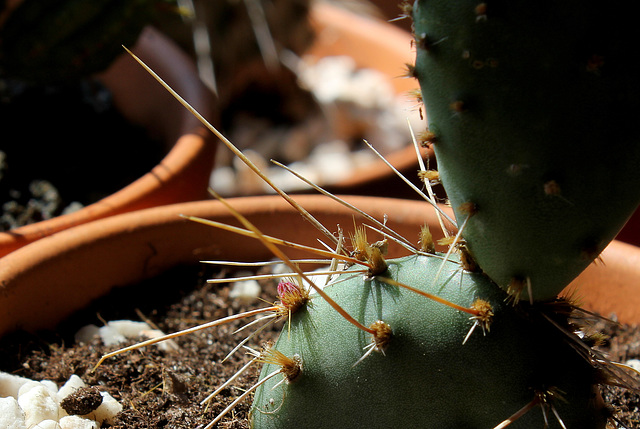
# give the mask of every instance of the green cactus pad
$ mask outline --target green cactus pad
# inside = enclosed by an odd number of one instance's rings
[[[415,73],[420,83],[441,179],[461,225],[470,214],[459,209],[464,203],[473,203],[476,209],[462,232],[469,251],[483,271],[502,287],[522,288],[521,298],[526,299],[528,283],[536,300],[553,298],[592,261],[615,236],[640,202],[640,144],[636,124],[640,108],[639,56],[632,54],[640,37],[640,27],[634,23],[631,3],[568,0],[524,1],[418,0],[413,7],[417,55]]]
[[[438,257],[410,256],[389,262],[389,270],[385,276],[468,307],[478,298],[489,301],[496,316],[485,336],[478,326],[463,346],[463,340],[474,323],[467,314],[380,280],[367,280],[360,274],[343,274],[340,282],[326,288],[326,292],[350,314],[366,326],[381,319],[392,328],[392,338],[384,353],[374,352],[354,367],[371,341],[370,335],[352,326],[323,300],[314,294],[310,304],[293,315],[290,328],[285,326],[274,348],[288,357],[299,355],[302,361],[302,373],[292,383],[281,383],[283,376],[279,374],[258,388],[252,408],[251,417],[254,428],[422,428],[491,429],[533,400],[535,391],[549,389],[562,393],[563,400],[555,399],[550,401],[569,428],[604,428],[604,418],[594,405],[592,370],[565,341],[561,333],[543,321],[534,308],[515,307],[504,302],[506,294],[482,275],[463,272],[458,263],[448,262],[434,285],[442,260]],[[510,426],[514,428],[543,428],[543,411],[538,405]],[[549,408],[547,414],[551,428],[561,427]],[[276,365],[265,364],[261,378],[277,369]]]

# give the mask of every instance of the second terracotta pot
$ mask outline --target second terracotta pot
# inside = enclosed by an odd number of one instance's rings
[[[167,149],[168,153],[151,171],[121,190],[75,212],[0,233],[0,257],[39,239],[80,224],[126,212],[161,205],[207,198],[207,188],[216,150],[217,140],[187,111],[139,65],[125,52],[99,78],[110,90],[113,96],[113,103],[128,121],[153,132]],[[165,36],[151,27],[144,30],[133,50],[207,118],[212,116],[213,96],[199,80],[193,61]],[[91,136],[75,136],[91,142]],[[131,141],[131,150],[135,150],[135,141]],[[118,165],[113,165],[114,173],[117,174]],[[24,144],[36,144],[25,140]],[[79,177],[78,181],[87,180]]]

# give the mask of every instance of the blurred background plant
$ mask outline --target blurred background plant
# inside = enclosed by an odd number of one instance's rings
[[[3,210],[0,228],[5,230],[46,219],[78,209],[120,189],[153,168],[170,149],[175,141],[158,142],[158,136],[149,134],[135,116],[114,101],[114,88],[104,84],[103,73],[109,73],[116,60],[125,55],[122,46],[133,47],[146,27],[155,27],[175,41],[198,62],[201,76],[211,89],[233,88],[219,79],[232,79],[243,69],[255,76],[264,75],[262,64],[268,63],[267,74],[281,74],[280,61],[273,57],[276,48],[300,52],[312,39],[307,18],[309,0],[247,1],[121,0],[101,0],[89,2],[74,0],[57,0],[43,3],[36,0],[6,0],[0,3],[0,114],[4,136],[0,150],[3,163],[0,194]],[[216,108],[223,109],[221,97]],[[279,29],[271,36],[271,27]],[[268,45],[273,49],[265,51],[264,45]],[[209,48],[203,50],[203,40]]]
[[[0,115],[2,134],[0,150],[4,159],[3,177],[0,181],[0,197],[3,207],[0,229],[10,229],[76,210],[120,189],[150,170],[168,150],[149,136],[144,129],[124,116],[115,105],[112,92],[96,78],[97,73],[105,71],[123,53],[122,44],[133,46],[145,27],[163,14],[177,15],[177,9],[169,2],[154,0],[84,2],[68,0],[45,2],[30,0],[6,0],[0,4]]]
[[[157,164],[175,142],[169,141],[160,146],[145,130],[128,119],[114,100],[113,90],[100,78],[123,53],[122,45],[133,47],[146,26],[154,27],[178,44],[196,63],[200,78],[217,96],[214,108],[219,115],[219,126],[240,146],[267,160],[273,158],[289,163],[309,156],[316,146],[323,159],[342,159],[369,135],[360,129],[364,125],[390,130],[377,139],[395,148],[409,141],[406,125],[406,109],[380,120],[380,109],[398,109],[397,103],[389,101],[388,78],[356,73],[355,65],[344,60],[326,62],[320,70],[307,71],[302,77],[301,60],[316,36],[310,15],[314,5],[328,4],[366,16],[380,18],[401,12],[395,1],[378,2],[388,10],[382,12],[368,0],[162,0],[106,1],[56,0],[44,3],[34,0],[5,0],[0,3],[0,115],[5,136],[0,146],[5,166],[0,184],[0,201],[4,206],[0,229],[10,229],[72,211],[119,190]],[[319,104],[336,103],[336,99],[320,100],[308,80],[301,86],[301,79],[312,76],[316,79],[343,79],[337,86],[352,90],[350,96],[368,96],[363,109],[355,99],[347,100],[359,110],[331,115]],[[211,179],[223,195],[265,193],[264,189],[249,185],[243,189],[229,185],[240,182],[230,157],[222,150],[215,169],[220,173]],[[345,124],[357,124],[345,133]],[[362,113],[364,108],[373,111],[374,115]],[[404,133],[397,133],[394,127],[402,127]],[[342,123],[330,125],[337,117]],[[337,179],[336,173],[324,174]]]

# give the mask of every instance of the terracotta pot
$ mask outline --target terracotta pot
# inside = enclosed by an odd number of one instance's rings
[[[409,32],[401,30],[381,19],[361,15],[325,2],[316,2],[310,12],[311,23],[316,33],[316,40],[305,54],[319,57],[347,54],[353,58],[357,66],[363,68],[372,68],[382,72],[392,79],[392,84],[398,94],[405,93],[418,88],[418,82],[414,79],[405,78],[406,64],[415,62],[415,52],[412,48],[412,37]]]
[[[53,329],[57,323],[115,287],[126,286],[156,275],[178,264],[195,264],[204,259],[246,260],[268,260],[272,255],[257,241],[180,218],[179,214],[193,215],[232,224],[238,224],[228,210],[217,201],[201,201],[158,207],[111,217],[67,230],[35,242],[4,257],[0,268],[0,336],[20,327],[31,331],[43,328]],[[607,315],[614,310],[621,322],[640,323],[640,295],[636,281],[640,276],[640,249],[623,243],[613,242],[603,253],[604,264],[591,265],[570,287],[579,287],[586,308]],[[266,234],[297,242],[316,246],[321,235],[287,203],[275,195],[229,199],[232,204]],[[394,199],[352,196],[345,199],[378,219],[387,213],[389,226],[410,240],[417,236],[418,228],[426,222],[434,232],[439,231],[434,211],[423,202]],[[348,232],[353,222],[353,212],[323,196],[301,195],[295,198],[326,226],[334,230],[338,223]],[[409,252],[394,243],[390,243],[390,256],[400,256]],[[291,257],[310,256],[288,250]]]
[[[211,135],[145,71],[144,71],[126,52],[115,61],[109,69],[98,77],[112,92],[114,103],[123,115],[132,123],[143,126],[160,137],[168,151],[163,160],[147,174],[119,191],[76,212],[0,233],[0,257],[34,241],[71,227],[117,214],[160,205],[206,198],[210,173],[213,166],[216,144]],[[193,63],[174,43],[153,28],[148,28],[143,31],[133,51],[147,63],[206,117],[211,117],[212,95],[199,80]]]
[[[413,64],[415,60],[415,52],[412,47],[412,37],[410,33],[381,19],[363,15],[323,2],[318,2],[313,5],[310,14],[311,23],[316,33],[316,39],[305,55],[317,59],[329,56],[347,55],[353,58],[357,67],[374,69],[386,75],[397,94],[411,100],[410,92],[419,88],[415,79],[405,77],[407,64]],[[366,167],[355,171],[349,178],[326,187],[337,193],[386,196],[408,196],[408,193],[398,194],[398,189],[408,189],[382,161],[377,161]],[[411,145],[387,156],[389,162],[419,185],[416,175],[417,163],[415,149]],[[433,159],[433,151],[423,150],[423,157]]]

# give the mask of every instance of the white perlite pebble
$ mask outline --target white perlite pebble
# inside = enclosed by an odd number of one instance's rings
[[[83,380],[76,375],[72,375],[66,383],[58,390],[56,385],[53,381],[47,380],[40,382],[6,373],[0,371],[0,429],[98,429],[103,422],[113,424],[115,415],[124,409],[119,402],[106,392],[99,392],[103,398],[102,404],[94,411],[85,416],[70,416],[58,405],[61,401],[78,389],[86,386]]]
[[[89,324],[79,329],[74,336],[74,340],[78,343],[87,343],[91,341],[95,337],[100,336],[100,328],[93,324]]]
[[[631,359],[627,361],[626,360],[626,365],[630,366],[632,368],[637,371],[640,371],[640,360],[638,359]]]
[[[237,300],[244,304],[251,304],[258,296],[261,290],[259,283],[255,280],[248,280],[242,281],[234,282],[233,286],[229,293],[229,297],[233,299]]]
[[[41,422],[34,428],[28,428],[31,429],[60,429],[59,422],[54,420],[45,420]]]
[[[76,332],[75,337],[76,342],[82,343],[86,343],[92,340],[95,336],[99,336],[105,345],[114,345],[126,341],[127,338],[135,338],[141,336],[151,339],[166,335],[162,331],[152,328],[145,322],[125,320],[110,321],[104,326],[99,328],[94,325],[86,325]],[[176,343],[172,340],[166,340],[156,344],[157,347],[164,351],[175,350],[179,349]]]
[[[133,338],[139,336],[141,331],[153,329],[145,322],[140,322],[128,320],[117,320],[115,321],[111,321],[107,323],[107,326],[116,330],[120,334],[127,338]]]
[[[99,334],[103,342],[107,346],[114,345],[126,341],[126,337],[119,332],[116,328],[109,325],[99,327]]]
[[[165,352],[171,350],[176,351],[180,349],[176,342],[171,339],[167,339],[162,341],[155,344],[156,347]],[[165,336],[165,334],[163,331],[156,329],[149,329],[140,331],[139,335],[149,339],[153,339]]]
[[[50,380],[43,380],[39,382],[39,383],[46,387],[49,391],[55,395],[58,391],[58,386],[54,381]]]
[[[38,385],[31,388],[20,394],[18,398],[18,403],[24,412],[25,416],[25,423],[28,427],[32,427],[45,420],[58,420],[59,408],[57,400],[54,394],[47,388],[37,382]]]
[[[350,175],[353,168],[351,157],[349,156],[349,149],[346,143],[342,141],[336,140],[324,144],[315,148],[311,153],[309,157],[310,164],[314,166],[318,172],[321,183],[335,183],[345,179]]]
[[[12,397],[17,399],[20,388],[25,384],[29,382],[34,382],[31,380],[26,378],[3,372],[0,372],[0,397],[4,398],[8,397]]]
[[[67,416],[60,418],[58,429],[97,429],[100,427],[96,421],[91,420],[78,416]]]
[[[78,390],[79,388],[86,387],[86,385],[82,379],[78,375],[73,374],[69,379],[59,390],[56,395],[58,402],[60,402],[68,396]]]
[[[221,166],[214,169],[211,174],[209,183],[212,189],[214,189],[224,197],[238,194],[238,187],[236,180],[235,170],[229,166]]]
[[[102,404],[92,413],[90,415],[94,420],[100,423],[106,422],[113,425],[113,420],[116,414],[123,410],[123,405],[106,392],[100,392],[103,397]]]
[[[45,387],[40,383],[38,382],[33,380],[29,380],[29,381],[20,386],[16,398],[18,398],[26,393],[30,390],[37,387]]]
[[[10,397],[0,397],[0,428],[5,429],[27,429],[24,415],[15,397],[8,396]]]

